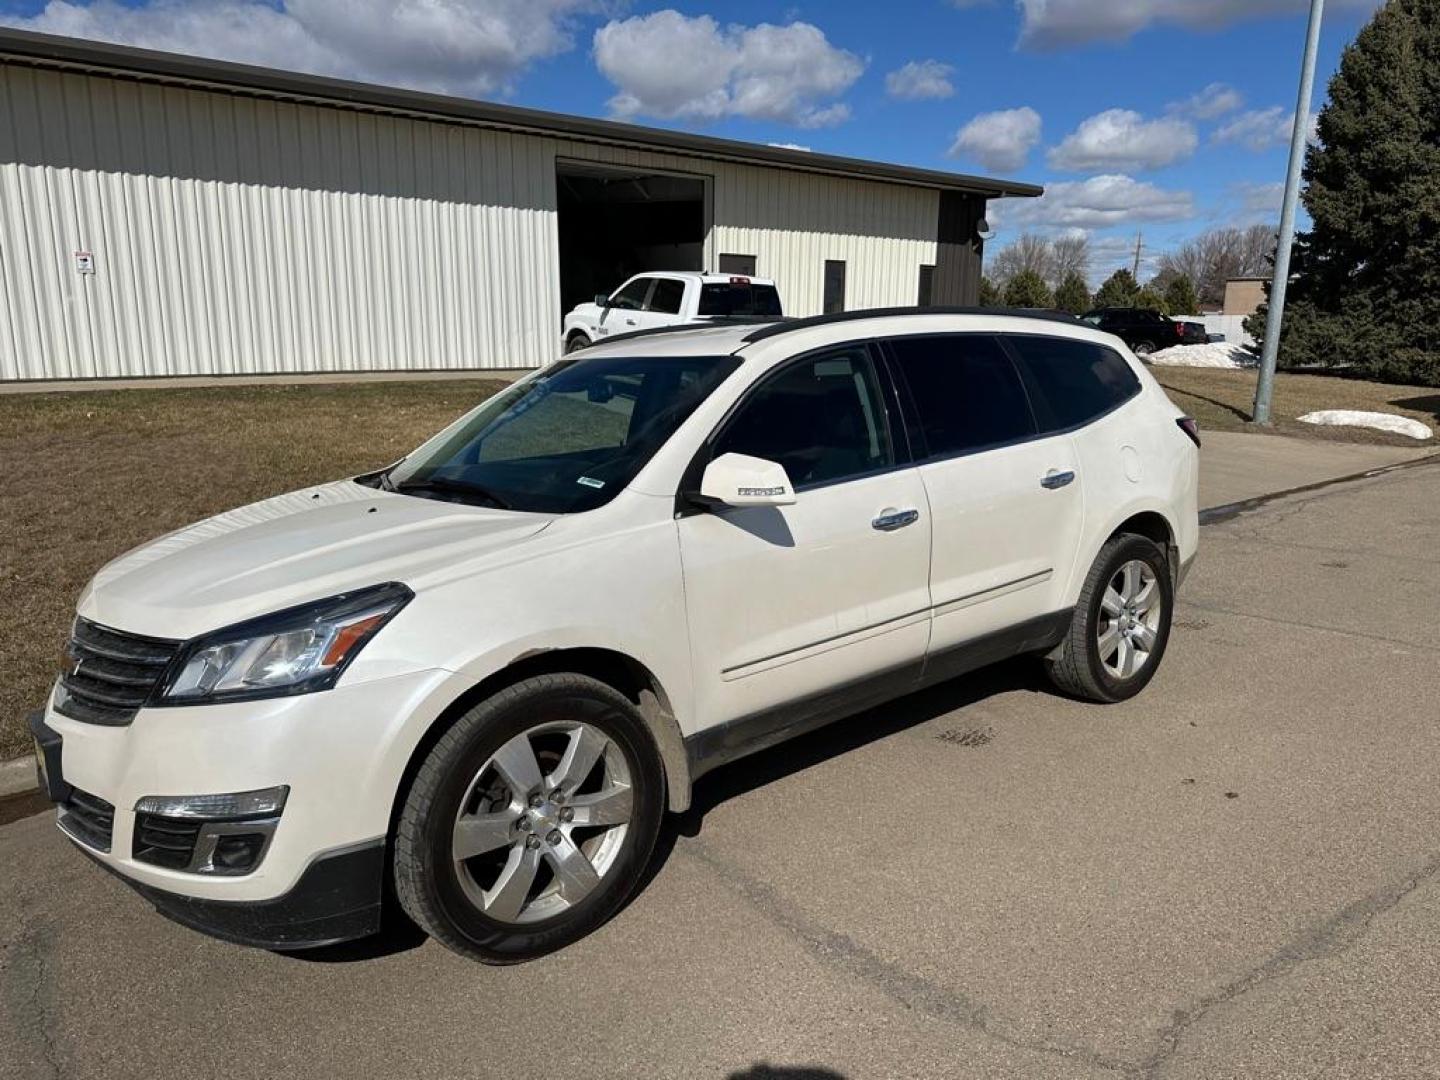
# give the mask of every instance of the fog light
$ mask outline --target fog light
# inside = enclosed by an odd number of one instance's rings
[[[259,833],[222,836],[217,838],[211,862],[215,873],[246,873],[254,867],[268,840],[268,835]]]
[[[279,815],[285,804],[289,788],[282,786],[230,794],[179,796],[149,796],[139,799],[134,808],[136,812],[189,820],[229,820],[248,817],[269,817]]]

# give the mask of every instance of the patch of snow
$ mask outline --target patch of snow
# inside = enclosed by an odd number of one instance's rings
[[[1152,364],[1168,366],[1239,369],[1257,366],[1258,358],[1239,344],[1213,342],[1205,345],[1186,345],[1174,346],[1154,352],[1148,358]]]
[[[1399,415],[1377,412],[1350,410],[1320,410],[1297,417],[1300,422],[1329,426],[1365,427],[1397,434],[1420,440],[1429,440],[1433,434],[1432,429],[1419,421]]]

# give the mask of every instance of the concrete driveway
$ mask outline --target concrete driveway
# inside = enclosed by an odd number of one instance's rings
[[[0,828],[0,1076],[9,1077],[748,1077],[1035,1077],[1440,1076],[1440,730],[1438,726],[1440,466],[1425,465],[1284,500],[1204,528],[1202,558],[1184,593],[1168,658],[1148,692],[1121,707],[1084,706],[1046,693],[1030,665],[1016,662],[853,719],[706,779],[696,809],[675,824],[648,887],[608,926],[570,951],[514,969],[486,969],[409,938],[302,959],[224,946],[171,925],[68,847],[45,815]]]

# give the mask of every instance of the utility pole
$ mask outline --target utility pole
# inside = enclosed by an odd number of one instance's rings
[[[1309,115],[1324,0],[1311,0],[1308,28],[1292,134],[1289,160],[1260,367],[1252,417],[1256,425],[1268,425],[1271,421],[1271,403],[1289,272],[1301,172],[1309,125]]]
[[[1143,232],[1137,229],[1137,234],[1134,258],[1132,271],[1132,275],[1138,283],[1141,256]]]

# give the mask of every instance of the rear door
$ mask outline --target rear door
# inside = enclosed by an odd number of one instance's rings
[[[904,385],[932,519],[931,586],[933,617],[930,652],[933,661],[942,664],[950,653],[987,635],[1026,624],[1063,608],[1062,592],[1080,539],[1084,506],[1074,446],[1068,433],[1044,433],[1036,418],[1023,380],[1014,360],[995,335],[951,334],[891,338],[886,344],[891,362]]]

